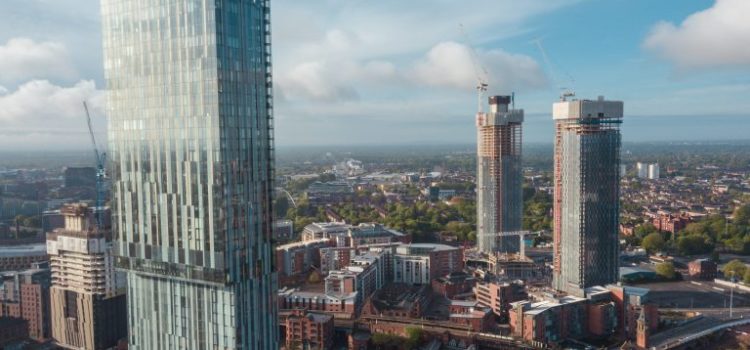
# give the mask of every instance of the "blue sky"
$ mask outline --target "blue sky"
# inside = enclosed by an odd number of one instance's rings
[[[469,42],[475,49],[478,62],[489,71],[490,94],[517,93],[517,106],[527,111],[524,140],[544,143],[552,138],[551,105],[559,96],[558,86],[572,87],[580,98],[592,98],[600,95],[625,101],[626,113],[622,136],[628,141],[748,139],[750,119],[750,0],[484,0],[462,1],[436,0],[276,0],[272,2],[277,146],[342,144],[470,143],[475,141],[474,123],[476,71]],[[1,148],[82,148],[88,146],[80,101],[87,98],[94,111],[100,138],[106,138],[99,10],[92,0],[3,0],[0,4],[0,141]],[[551,70],[533,41],[540,39],[551,61]],[[462,24],[467,35],[462,35],[458,25]]]

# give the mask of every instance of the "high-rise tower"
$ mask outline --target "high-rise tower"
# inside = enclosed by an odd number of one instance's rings
[[[587,287],[615,283],[618,279],[619,244],[618,240],[619,206],[620,126],[623,116],[623,101],[606,101],[600,96],[598,100],[577,100],[556,102],[553,107],[553,116],[556,127],[554,169],[554,224],[553,283],[555,288],[581,297]]]
[[[499,236],[498,233],[522,230],[522,188],[523,182],[521,160],[523,110],[510,109],[512,96],[490,96],[489,101],[490,109],[488,113],[478,113],[477,118],[477,235],[479,251],[490,254],[495,252],[514,253],[519,251],[520,241],[518,236]]]
[[[112,184],[113,226],[117,267],[127,271],[129,347],[133,349],[279,349],[276,301],[276,280],[272,237],[273,145],[270,24],[270,0],[105,0],[101,2],[109,127],[109,149]]]

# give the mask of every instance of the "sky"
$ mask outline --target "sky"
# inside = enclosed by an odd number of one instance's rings
[[[476,85],[480,76],[489,82],[489,94],[516,94],[516,107],[525,109],[524,140],[528,142],[552,142],[551,104],[558,99],[562,88],[573,90],[579,98],[605,97],[625,101],[624,141],[724,140],[748,139],[750,125],[750,9],[749,0],[475,0],[471,1],[445,0],[272,0],[272,25],[276,147],[308,145],[459,144],[475,142]],[[106,144],[105,87],[98,2],[87,0],[0,0],[0,149],[83,149],[90,146],[81,101],[87,100],[92,110],[99,143]]]

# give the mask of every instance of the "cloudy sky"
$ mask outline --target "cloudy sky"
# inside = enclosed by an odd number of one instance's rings
[[[750,0],[475,0],[469,1],[447,0],[276,0],[272,1],[277,146],[304,145],[471,143],[475,137],[473,117],[477,103],[474,89],[478,74],[487,76],[492,94],[516,93],[517,106],[526,109],[525,141],[546,142],[552,140],[550,110],[562,87],[573,89],[579,97],[605,96],[626,101],[626,119],[623,133],[626,141],[747,139],[750,121]],[[102,113],[104,103],[99,3],[91,0],[1,0],[0,5],[0,148],[7,150],[22,148],[46,149],[81,148],[89,146],[80,100],[90,101],[100,139],[106,137],[106,118]],[[536,42],[541,43],[549,59],[545,60]]]

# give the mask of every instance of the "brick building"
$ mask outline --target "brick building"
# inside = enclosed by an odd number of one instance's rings
[[[472,293],[473,289],[477,282],[476,278],[462,271],[456,271],[445,276],[433,279],[431,283],[433,292],[450,299],[459,294]]]
[[[692,221],[689,216],[685,215],[681,215],[677,216],[669,213],[661,213],[651,221],[656,229],[662,232],[668,232],[673,234],[678,232],[685,228]]]
[[[485,307],[474,301],[451,300],[451,303],[449,307],[449,321],[455,324],[467,326],[473,331],[478,332],[484,332],[490,330],[494,324],[494,318],[492,310],[489,307]]]
[[[334,320],[333,316],[327,314],[311,312],[301,309],[294,309],[290,315],[286,318],[286,340],[285,344],[287,349],[295,349],[300,346],[304,349],[332,349],[334,342]]]
[[[278,246],[275,253],[279,274],[279,284],[284,285],[293,281],[297,277],[304,279],[311,268],[320,266],[320,248],[332,246],[332,241],[326,238],[301,242],[296,242]]]
[[[697,259],[688,263],[689,276],[694,279],[711,280],[715,279],[717,276],[717,264],[709,259]]]
[[[349,265],[351,262],[351,258],[356,254],[353,248],[347,247],[328,247],[320,249],[320,269],[321,273],[326,274],[333,270],[337,270]]]
[[[283,288],[279,290],[277,301],[280,312],[301,308],[306,310],[327,313],[339,319],[354,319],[357,314],[357,292],[341,295],[330,295],[325,293],[302,291],[294,289]]]
[[[490,308],[495,315],[502,316],[507,316],[510,304],[517,301],[526,299],[527,295],[525,291],[525,287],[522,283],[516,282],[478,282],[474,288],[474,294],[475,298],[479,304]]]
[[[27,322],[29,338],[38,341],[44,341],[50,338],[50,297],[49,292],[51,280],[49,267],[45,263],[34,266],[36,268],[14,272],[7,272],[0,274],[1,283],[0,288],[0,317],[10,317],[23,319]]]
[[[586,299],[572,296],[563,296],[533,303],[527,300],[512,303],[509,313],[509,324],[512,335],[522,338],[526,341],[533,342],[542,342],[548,344],[557,343],[566,339],[580,339],[587,334],[587,325],[586,318],[587,314]]]

